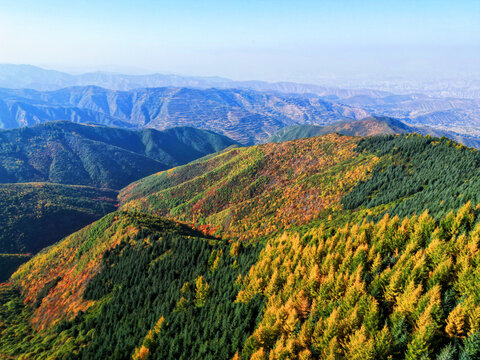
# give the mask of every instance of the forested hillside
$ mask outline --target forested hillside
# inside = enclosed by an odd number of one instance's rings
[[[85,185],[118,189],[137,179],[165,169],[185,163],[235,144],[232,140],[212,132],[188,128],[174,128],[160,132],[152,129],[140,131],[136,131],[92,125],[80,125],[65,121],[41,124],[33,127],[6,131],[0,131],[0,182],[20,182],[43,181],[66,184]]]
[[[469,201],[480,202],[479,192],[480,186],[480,153],[445,138],[424,137],[416,134],[369,137],[358,140],[345,136],[330,134],[325,136],[274,144],[270,144],[227,151],[213,157],[153,175],[131,184],[120,192],[119,199],[124,209],[140,211],[173,218],[225,234],[242,237],[270,234],[281,229],[300,225],[317,218],[344,217],[347,210],[353,210],[353,216],[380,214],[386,209],[392,214],[403,216],[422,212],[427,208],[434,216],[443,215]]]
[[[242,281],[242,288],[236,301],[247,304],[261,294],[268,299],[260,322],[241,350],[242,359],[281,359],[288,358],[311,359],[477,359],[480,355],[480,309],[478,279],[480,271],[478,245],[480,227],[479,212],[468,203],[456,213],[451,212],[437,222],[425,212],[419,216],[404,218],[386,216],[377,223],[347,224],[333,234],[321,227],[313,229],[302,236],[297,234],[286,235],[270,240],[261,253],[258,261]]]
[[[116,209],[116,191],[99,189],[82,186],[76,186],[42,183],[30,183],[26,184],[4,184],[0,185],[0,255],[0,281],[5,281],[21,262],[28,260],[28,254],[33,254]]]
[[[435,138],[409,134],[381,136],[360,139],[332,134],[320,137],[227,150],[183,166],[155,174],[134,183],[121,191],[122,210],[111,214],[73,234],[29,260],[0,289],[0,356],[22,359],[304,359],[476,359],[480,357],[479,235],[480,231],[479,183],[480,153],[445,138]]]
[[[132,184],[121,191],[119,197],[123,209],[131,211],[139,211],[167,217],[189,223],[211,232],[245,239],[272,234],[284,228],[301,225],[320,216],[327,217],[331,212],[340,208],[340,198],[346,193],[371,170],[377,158],[370,154],[355,152],[356,140],[348,137],[331,134],[326,136],[278,144],[268,144],[244,148],[233,149],[190,164],[153,175]]]
[[[97,189],[89,187],[41,183],[28,183],[26,184],[6,184],[0,185],[0,221],[2,225],[0,229],[0,252],[14,252],[34,253],[51,244],[53,239],[58,240],[74,231],[115,210],[117,191]],[[16,241],[11,241],[12,237]]]
[[[229,359],[242,344],[256,324],[263,300],[259,297],[248,304],[234,303],[237,292],[235,281],[239,274],[245,274],[255,260],[257,251],[211,238],[205,238],[202,234],[183,225],[145,215],[119,212],[114,213],[73,235],[39,255],[22,267],[12,278],[13,284],[0,286],[0,332],[1,336],[0,355],[40,359],[65,358],[103,359],[148,358],[176,359],[180,358]]]
[[[384,204],[392,204],[388,213],[403,216],[415,213],[419,214],[426,209],[434,216],[446,215],[451,209],[456,209],[470,200],[474,205],[480,203],[480,152],[464,146],[446,138],[424,137],[416,134],[399,136],[383,136],[360,139],[356,152],[374,154],[381,159],[367,180],[361,182],[341,200],[345,209],[372,208]]]

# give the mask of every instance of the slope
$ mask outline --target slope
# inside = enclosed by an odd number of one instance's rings
[[[360,139],[356,150],[363,153],[374,154],[380,159],[367,180],[359,183],[342,200],[343,208],[348,209],[366,208],[371,209],[384,204],[391,204],[389,211],[391,215],[407,216],[421,213],[426,209],[435,217],[446,215],[450,210],[459,208],[463,204],[470,201],[474,204],[480,203],[480,152],[474,149],[466,147],[446,138],[437,138],[415,134],[397,136],[388,135]]]
[[[364,222],[360,225],[345,225],[332,234],[321,227],[313,229],[302,236],[298,234],[286,235],[270,240],[243,282],[237,301],[248,305],[250,300],[262,295],[269,299],[261,321],[240,352],[243,359],[399,359],[475,359],[480,357],[479,311],[480,306],[477,282],[480,273],[478,243],[480,227],[480,213],[468,203],[456,213],[452,212],[436,221],[426,213],[411,218],[385,217],[377,223]]]
[[[17,253],[15,252],[34,253],[52,243],[51,239],[60,239],[115,209],[117,191],[98,189],[90,187],[41,183],[23,183],[21,184],[0,184],[0,221],[2,225],[0,229],[0,252]],[[11,238],[17,240],[12,243]]]
[[[373,156],[364,155],[354,151],[356,139],[349,137],[331,134],[326,136],[277,144],[269,144],[229,150],[197,162],[156,174],[131,184],[120,192],[119,197],[123,209],[139,211],[172,218],[199,226],[208,231],[241,238],[251,238],[267,235],[288,227],[297,226],[339,207],[340,198],[350,190],[372,167],[377,159]]]
[[[144,359],[150,355],[154,358],[176,359],[180,357],[214,359],[231,357],[254,328],[261,304],[260,298],[247,305],[233,303],[236,293],[234,282],[240,273],[244,274],[256,257],[256,253],[239,247],[232,247],[221,240],[202,237],[200,233],[183,225],[146,215],[117,212],[72,235],[22,266],[12,278],[13,283],[0,285],[0,355],[40,359],[61,358],[79,358]],[[152,340],[160,342],[154,349],[151,345]]]
[[[0,239],[0,267],[4,267],[0,273],[0,282],[6,280],[21,262],[25,262],[30,257],[26,254],[35,253],[110,212],[115,210],[117,192],[109,190],[104,190],[81,186],[75,186],[41,183],[33,183],[29,184],[12,184],[0,185]]]
[[[480,213],[468,203],[456,213],[452,212],[437,221],[426,213],[404,219],[385,217],[377,223],[365,222],[359,225],[346,225],[332,232],[316,226],[304,234],[285,234],[269,240],[256,261],[257,254],[234,244],[228,247],[221,241],[201,239],[198,233],[170,222],[138,214],[116,213],[78,233],[24,265],[13,277],[13,283],[0,286],[0,354],[6,357],[85,359],[105,358],[120,359],[142,359],[155,358],[230,359],[234,355],[243,359],[288,358],[388,359],[449,358],[476,358],[480,355],[478,314],[480,310],[477,282],[480,273],[478,243]],[[65,298],[65,291],[74,291]]]
[[[46,181],[56,183],[84,185],[112,188],[120,188],[137,179],[163,169],[182,164],[235,144],[228,138],[211,132],[187,128],[168,129],[162,132],[151,130],[135,131],[91,125],[81,125],[63,121],[43,124],[29,128],[24,128],[0,132],[0,182],[19,182]]]

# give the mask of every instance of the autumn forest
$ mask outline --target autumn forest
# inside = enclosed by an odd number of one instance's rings
[[[0,353],[4,358],[25,359],[475,359],[480,358],[480,249],[480,201],[479,152],[448,139],[417,135],[380,135],[362,138],[329,134],[305,139],[245,147],[233,146],[183,165],[139,179],[117,192],[97,193],[100,189],[45,184],[20,186],[15,195],[36,209],[36,219],[24,226],[42,229],[61,208],[102,218],[76,231],[79,223],[66,222],[64,226],[73,226],[73,233],[37,252],[35,237],[26,231],[22,242],[10,245],[17,255],[3,255],[2,266],[17,270],[0,287]],[[17,229],[23,214],[13,201],[2,216],[9,217],[12,229]],[[13,199],[13,185],[2,188],[2,196]],[[50,207],[41,206],[46,200],[52,202]]]

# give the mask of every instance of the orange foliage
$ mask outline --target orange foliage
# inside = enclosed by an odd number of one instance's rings
[[[86,227],[78,232],[71,235],[59,243],[50,248],[48,252],[41,253],[20,268],[12,277],[14,284],[20,287],[23,291],[25,302],[31,304],[35,302],[37,295],[46,284],[53,279],[60,278],[59,282],[43,299],[38,308],[34,310],[34,315],[31,320],[32,325],[39,330],[46,328],[65,318],[72,318],[80,311],[85,311],[95,303],[83,299],[83,293],[89,280],[99,271],[102,256],[106,250],[114,247],[124,238],[134,235],[139,230],[128,224],[121,226],[122,216],[117,214],[106,230],[96,238],[91,250],[79,257],[78,250],[88,237],[89,231],[95,224]]]
[[[213,235],[221,232],[223,236],[244,239],[252,239],[276,233],[282,229],[304,224],[320,216],[325,209],[340,210],[340,198],[359,181],[364,179],[378,159],[372,155],[366,155],[355,152],[356,138],[329,134],[324,136],[281,143],[272,143],[227,151],[202,162],[198,162],[153,175],[128,187],[121,192],[120,197],[124,209],[147,212],[192,224],[206,234]]]

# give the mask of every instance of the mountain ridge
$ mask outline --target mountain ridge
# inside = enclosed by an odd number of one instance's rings
[[[206,225],[206,231],[244,239],[265,235],[287,227],[300,225],[322,214],[324,210],[336,208],[342,195],[365,175],[375,162],[375,157],[359,155],[354,151],[356,139],[346,136],[330,134],[324,136],[276,144],[267,144],[235,149],[164,172],[157,173],[133,183],[120,191],[119,199],[122,210],[137,211],[165,217],[197,226]],[[349,174],[344,181],[338,178],[338,172]],[[262,225],[255,225],[258,220]]]
[[[301,125],[284,128],[271,137],[267,142],[279,142],[322,135],[329,133],[337,133],[350,136],[369,136],[387,134],[397,134],[413,132],[416,130],[397,119],[385,117],[375,117],[371,116],[360,120],[353,121],[349,120],[345,120],[329,125],[322,126],[308,125]]]
[[[267,142],[279,142],[322,135],[329,133],[336,133],[351,136],[357,136],[361,137],[365,136],[386,135],[416,133],[423,135],[429,135],[437,137],[447,137],[470,147],[480,149],[480,137],[473,135],[466,135],[447,130],[438,129],[428,126],[412,126],[398,119],[387,117],[371,116],[360,120],[345,120],[323,126],[313,125],[299,125],[287,127],[280,130],[267,140]]]
[[[34,127],[0,131],[2,142],[0,154],[1,165],[0,170],[0,182],[19,182],[46,181],[59,183],[102,187],[119,188],[143,176],[193,160],[235,144],[232,140],[212,132],[185,127],[169,129],[162,132],[151,129],[138,131],[94,125],[82,125],[65,121],[42,123]]]

